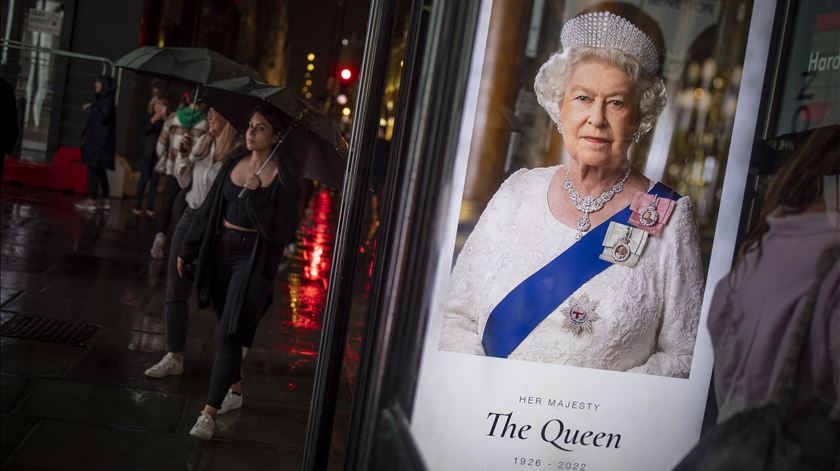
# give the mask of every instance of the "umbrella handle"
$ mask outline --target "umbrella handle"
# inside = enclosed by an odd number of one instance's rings
[[[291,131],[292,127],[290,126],[284,133],[275,145],[268,157],[264,161],[260,167],[255,174],[258,178],[259,177],[269,161],[271,160],[282,143]],[[248,188],[243,187],[240,191],[237,197],[241,199],[246,195]]]
[[[192,122],[194,118],[195,108],[196,110],[199,94],[201,84],[197,84],[196,86],[193,103],[191,105],[191,114],[190,121]],[[192,128],[193,127],[189,128],[189,133],[192,137]]]

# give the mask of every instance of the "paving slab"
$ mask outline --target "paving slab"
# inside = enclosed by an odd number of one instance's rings
[[[210,442],[203,453],[198,467],[199,471],[226,471],[230,470],[243,471],[289,470],[299,469],[302,458],[302,450],[247,444],[236,442],[217,441],[215,440]]]
[[[4,461],[18,445],[21,441],[38,422],[39,419],[30,417],[15,415],[2,414],[0,417],[0,464]]]
[[[205,444],[188,436],[131,431],[102,426],[55,421],[43,421],[5,463],[11,469],[79,470],[83,469],[132,471],[174,471],[195,470]]]
[[[165,335],[156,333],[106,327],[102,327],[90,342],[90,346],[121,350],[164,353],[166,350]],[[186,340],[184,352],[189,358],[198,357],[206,342],[205,338],[190,337],[188,336]]]
[[[106,304],[101,302],[93,296],[86,298],[76,298],[61,296],[48,296],[38,293],[24,293],[3,307],[4,310],[35,316],[41,316],[55,319],[82,322],[110,327],[157,333],[163,333],[165,329],[163,317],[147,315],[146,309],[115,304]]]
[[[10,412],[16,407],[25,396],[40,380],[37,378],[6,374],[4,373],[0,375],[0,409],[3,412]]]
[[[14,412],[18,414],[77,422],[103,424],[122,428],[152,431],[171,431],[175,429],[183,406],[184,396],[124,387],[56,380],[47,380],[38,384]]]
[[[179,394],[197,394],[206,391],[209,375],[209,365],[199,366],[196,361],[185,360],[185,370],[183,375],[170,376],[165,378],[149,378],[144,375],[145,370],[159,361],[163,357],[162,352],[148,352],[121,350],[115,350],[104,348],[91,348],[89,352],[69,377],[72,381],[124,386],[152,391]]]
[[[18,289],[12,288],[0,288],[0,307],[1,307],[21,294],[23,291]]]
[[[17,313],[9,311],[0,311],[0,325],[1,325],[11,319],[17,315]]]
[[[53,277],[37,274],[22,272],[3,268],[0,272],[0,287],[9,289],[37,291],[50,282]]]
[[[0,348],[3,352],[0,356],[0,371],[7,373],[55,378],[62,376],[70,365],[77,357],[85,352],[84,348],[76,347],[67,345],[42,342],[5,337],[0,337]]]

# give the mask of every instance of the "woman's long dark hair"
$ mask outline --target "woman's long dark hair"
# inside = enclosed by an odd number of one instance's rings
[[[735,265],[739,265],[746,255],[756,249],[761,256],[761,240],[769,228],[766,218],[778,208],[782,208],[789,214],[795,214],[803,211],[806,207],[822,198],[825,190],[822,177],[840,174],[840,124],[814,130],[800,150],[791,161],[782,167],[769,185],[759,221],[741,245]]]
[[[300,192],[303,184],[302,179],[305,151],[305,142],[302,147],[296,144],[297,134],[303,134],[293,130],[283,142],[279,143],[280,147],[275,154],[280,182],[287,189]],[[266,106],[257,106],[250,115],[249,120],[257,113],[261,114],[271,126],[273,134],[281,137],[292,124],[290,120],[272,107]]]

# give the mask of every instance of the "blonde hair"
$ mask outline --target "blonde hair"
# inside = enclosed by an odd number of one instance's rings
[[[155,96],[150,99],[148,103],[147,110],[148,114],[153,114],[154,112],[154,107],[159,98]]]
[[[223,159],[227,154],[235,145],[238,138],[238,132],[228,121],[218,136],[212,136],[209,132],[202,135],[196,145],[193,151],[193,155],[196,160],[201,160],[208,156],[213,143],[215,144],[214,154],[221,155]]]
[[[640,117],[640,124],[637,132],[641,138],[651,130],[656,119],[667,103],[667,92],[662,78],[648,73],[635,58],[618,49],[583,46],[573,46],[554,54],[542,65],[535,78],[534,88],[538,101],[556,124],[560,124],[560,115],[561,105],[568,82],[577,64],[585,60],[597,60],[612,64],[621,69],[629,76],[633,84],[637,101],[634,105]]]
[[[148,103],[147,112],[150,114],[154,114],[155,110],[155,105],[159,102],[164,103],[168,108],[169,102],[168,98],[164,97],[152,97]]]
[[[216,145],[215,152],[222,156],[224,158],[227,154],[235,145],[238,138],[238,131],[228,122],[216,138]]]

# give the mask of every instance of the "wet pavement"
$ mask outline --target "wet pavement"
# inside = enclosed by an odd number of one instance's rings
[[[78,197],[64,193],[4,185],[0,191],[0,247],[0,305],[4,334],[0,339],[0,374],[1,384],[0,459],[3,469],[99,469],[132,470],[297,469],[300,465],[320,328],[320,316],[326,292],[336,206],[330,193],[318,191],[310,202],[303,227],[298,232],[297,251],[277,278],[273,307],[260,324],[254,347],[244,361],[244,408],[219,417],[216,435],[212,441],[194,440],[188,433],[204,403],[216,340],[214,315],[208,310],[198,311],[192,299],[185,357],[185,375],[160,379],[147,379],[142,372],[164,354],[164,263],[149,258],[156,220],[132,214],[130,200],[113,200],[110,213],[81,213],[72,207]],[[9,321],[20,322],[26,315],[96,325],[97,331],[83,346],[7,337]],[[341,402],[350,406],[346,389]]]

